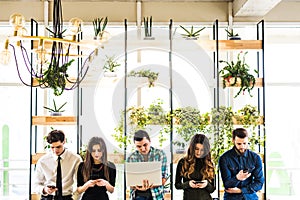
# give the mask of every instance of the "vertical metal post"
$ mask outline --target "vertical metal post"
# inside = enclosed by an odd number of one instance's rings
[[[172,59],[172,48],[173,50],[172,42],[173,38],[172,31],[173,22],[171,18],[169,26],[169,82],[170,86],[169,90],[170,106],[170,110],[171,116],[173,113],[173,92],[172,94],[173,88],[173,78]],[[173,118],[171,118],[170,127],[170,146],[171,158],[170,165],[170,183],[171,199],[173,199],[173,142],[172,144],[173,138]]]
[[[127,133],[127,111],[126,113],[127,107],[127,20],[126,18],[124,22],[125,30],[124,47],[125,56],[124,63],[125,61],[124,74],[124,136],[126,139]],[[126,165],[124,165],[124,200],[126,199]],[[124,149],[124,160],[126,160],[126,155],[127,143],[125,140]]]

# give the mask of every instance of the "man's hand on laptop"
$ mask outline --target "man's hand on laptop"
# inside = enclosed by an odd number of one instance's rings
[[[145,191],[153,187],[153,184],[150,184],[148,180],[146,179],[144,180],[143,181],[143,182],[141,186],[138,186],[137,184],[136,189],[138,190]]]

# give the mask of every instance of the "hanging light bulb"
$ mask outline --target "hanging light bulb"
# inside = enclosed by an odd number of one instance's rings
[[[44,41],[42,38],[39,42],[39,44],[37,50],[35,52],[37,55],[37,63],[40,65],[42,65],[46,63],[47,61],[47,60],[46,56],[47,52],[44,47]]]
[[[0,53],[0,63],[4,64],[5,65],[6,65],[10,62],[11,54],[9,50],[8,49],[9,40],[7,39],[6,38],[4,50]]]
[[[14,27],[14,36],[20,35],[18,34],[19,30],[19,29],[23,28],[25,25],[25,17],[22,15],[18,13],[15,13],[10,16],[10,21],[9,19],[10,24]]]
[[[77,40],[76,39],[76,35],[81,31],[81,27],[83,22],[80,18],[74,17],[75,18],[71,18],[69,21],[70,25],[70,30],[72,34],[73,37],[72,38],[73,41]]]

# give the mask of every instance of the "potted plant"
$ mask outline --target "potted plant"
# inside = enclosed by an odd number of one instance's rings
[[[147,124],[161,125],[166,124],[167,120],[166,119],[166,114],[162,106],[163,105],[163,101],[161,99],[157,99],[159,100],[152,102],[147,109],[147,111],[149,118],[149,123]]]
[[[152,36],[152,16],[148,17],[144,17],[143,19],[144,23],[144,27],[145,37],[144,39],[148,40],[152,40],[155,38],[153,37]]]
[[[106,60],[103,67],[104,71],[104,76],[111,77],[113,77],[117,76],[116,73],[116,68],[120,66],[121,64],[116,61],[115,56],[106,56]]]
[[[153,72],[150,70],[149,69],[147,70],[141,69],[143,70],[135,71],[133,70],[129,72],[128,77],[147,77],[147,79],[148,77],[149,87],[154,87],[154,83],[157,79],[159,74],[158,72]]]
[[[230,41],[231,40],[241,40],[241,36],[240,38],[238,33],[234,33],[233,30],[233,29],[228,30],[230,29],[225,29],[226,33],[227,31],[227,35]]]
[[[107,17],[103,18],[103,17],[101,18],[96,18],[92,21],[94,29],[94,39],[96,39],[103,40],[106,33],[107,35],[107,32],[105,30],[106,27],[108,22],[108,18]],[[103,20],[104,18],[104,22]]]
[[[59,66],[59,63],[56,63],[56,59],[55,58],[52,64],[49,64],[48,68],[45,72],[43,77],[37,78],[37,82],[38,81],[40,85],[44,85],[46,87],[52,88],[55,96],[60,96],[63,92],[66,86],[66,80],[67,80],[69,76],[67,73],[68,67],[71,66],[72,62],[74,62],[74,59],[73,59],[68,62],[64,63],[63,65]]]
[[[53,98],[53,108],[52,108],[45,106],[44,105],[44,109],[46,109],[50,111],[52,117],[53,116],[61,116],[62,114],[62,112],[66,111],[61,109],[68,103],[66,102],[61,105],[62,106],[57,107],[55,100]]]
[[[236,84],[239,84],[240,89],[235,96],[236,98],[242,92],[248,91],[249,94],[252,98],[251,91],[254,87],[256,80],[254,76],[250,73],[250,69],[249,65],[245,62],[245,57],[248,52],[245,52],[242,57],[242,60],[241,57],[242,52],[240,52],[237,57],[237,61],[236,62],[232,61],[228,62],[228,61],[221,60],[218,62],[222,63],[226,63],[225,67],[219,71],[220,74],[223,79],[223,86],[224,88],[228,86],[236,86]],[[258,74],[258,71],[254,69],[254,73]]]
[[[204,27],[203,27],[200,29],[194,31],[194,27],[192,25],[190,29],[191,30],[189,30],[181,25],[180,26],[185,32],[185,34],[181,34],[184,38],[189,39],[195,39],[195,40],[200,36],[200,32],[204,30],[206,28]]]
[[[174,110],[173,110],[172,114],[169,114],[169,120],[171,116],[172,117],[175,118],[175,128],[176,132],[179,136],[178,140],[174,141],[173,144],[178,147],[180,147],[176,151],[177,153],[181,153],[185,151],[185,146],[189,143],[191,138],[195,133],[200,132],[202,131],[201,126],[202,121],[202,117],[199,110],[195,108],[188,106],[189,107],[178,108]]]

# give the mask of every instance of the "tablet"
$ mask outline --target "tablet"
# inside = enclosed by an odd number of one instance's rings
[[[149,184],[152,184],[156,186],[162,185],[162,176],[161,165],[162,165],[161,161],[154,161],[152,162],[127,162],[125,163],[126,177],[126,182],[127,186],[131,186],[142,185],[143,181],[145,179],[149,180]]]

